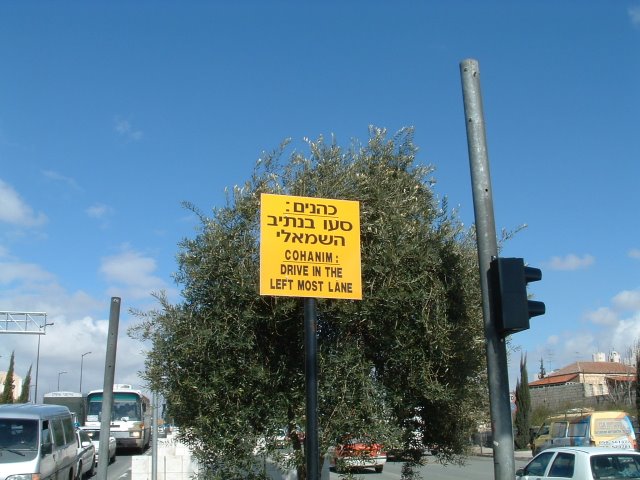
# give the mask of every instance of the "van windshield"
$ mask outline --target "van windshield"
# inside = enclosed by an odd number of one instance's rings
[[[0,420],[0,448],[8,450],[15,450],[19,451],[28,450],[38,450],[39,443],[38,428],[38,421],[27,419],[8,419],[4,418]]]

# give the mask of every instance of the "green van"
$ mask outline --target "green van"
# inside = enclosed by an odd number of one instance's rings
[[[18,404],[0,404],[0,480],[13,480],[29,478],[72,480],[76,477],[77,441],[71,413],[67,407],[56,405]]]

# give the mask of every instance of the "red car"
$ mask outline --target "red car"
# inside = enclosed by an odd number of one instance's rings
[[[377,473],[381,473],[387,460],[387,455],[381,444],[377,443],[366,437],[355,437],[348,435],[339,438],[336,446],[331,448],[328,453],[330,467],[337,472],[352,469],[373,468]]]

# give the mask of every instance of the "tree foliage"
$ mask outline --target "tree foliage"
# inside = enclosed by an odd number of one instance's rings
[[[31,373],[32,367],[30,366],[28,370],[27,374],[23,382],[21,393],[18,400],[18,403],[29,403],[29,396],[31,384]]]
[[[185,239],[179,244],[177,282],[182,288],[182,302],[173,305],[159,292],[160,309],[138,313],[140,321],[129,333],[152,344],[144,373],[152,388],[162,392],[186,442],[220,479],[261,477],[253,459],[257,442],[266,438],[265,449],[278,459],[270,439],[278,428],[287,427],[300,479],[305,478],[301,445],[295,431],[305,426],[303,311],[301,298],[259,296],[259,220],[261,192],[360,201],[363,300],[318,300],[319,404],[320,451],[324,452],[339,434],[363,432],[390,447],[403,441],[406,448],[418,430],[425,445],[436,446],[444,459],[452,460],[465,451],[469,437],[485,407],[481,403],[486,388],[481,302],[474,231],[466,230],[433,191],[432,167],[417,164],[412,129],[403,129],[390,139],[383,129],[372,128],[365,146],[355,141],[346,149],[322,139],[307,141],[308,155],[295,151],[284,162],[289,142],[260,158],[249,181],[229,193],[226,205],[207,216],[191,205],[185,205],[200,217],[201,225],[195,237]]]
[[[529,447],[530,439],[531,415],[531,402],[528,378],[526,366],[526,356],[522,356],[520,363],[520,378],[516,384],[515,399],[516,411],[514,424],[516,432],[514,441],[517,449],[526,449]]]
[[[9,369],[8,370],[5,377],[4,382],[2,395],[0,397],[0,404],[7,404],[14,403],[14,391],[15,387],[14,382],[14,368],[15,352],[12,352],[10,359]]]

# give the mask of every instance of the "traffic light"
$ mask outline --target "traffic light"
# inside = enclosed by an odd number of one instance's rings
[[[494,316],[498,332],[505,335],[529,329],[529,318],[540,315],[545,314],[545,304],[541,302],[528,300],[527,291],[527,283],[541,280],[542,274],[541,269],[525,266],[522,258],[495,258],[490,265],[491,296],[493,304]]]

